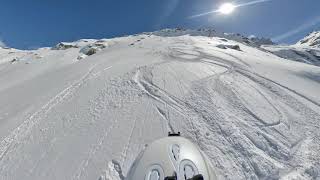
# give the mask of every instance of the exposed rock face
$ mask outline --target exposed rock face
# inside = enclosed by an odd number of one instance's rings
[[[221,44],[217,45],[218,48],[225,49],[231,49],[239,51],[241,51],[240,46],[238,45],[230,45]]]
[[[97,41],[97,42],[90,44],[87,45],[81,48],[81,50],[79,52],[80,54],[77,59],[79,60],[83,59],[88,56],[90,56],[107,47],[103,42],[104,41]]]
[[[71,48],[77,48],[79,47],[71,43],[61,42],[59,43],[55,46],[51,48],[54,50],[65,50]]]

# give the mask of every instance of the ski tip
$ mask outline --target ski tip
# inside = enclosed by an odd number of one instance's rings
[[[169,132],[168,133],[169,138],[171,136],[180,136],[181,135],[180,132],[176,133],[172,132],[173,133]]]

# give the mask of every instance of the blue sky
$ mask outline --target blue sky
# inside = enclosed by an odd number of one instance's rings
[[[196,18],[187,18],[193,15],[214,10],[226,0],[2,0],[0,6],[0,41],[4,42],[7,46],[23,49],[31,49],[46,46],[52,46],[61,41],[74,41],[83,38],[108,38],[142,32],[157,30],[163,28],[183,27],[188,28],[212,27],[220,31],[241,33],[247,35],[253,35],[273,38],[281,43],[292,43],[303,37],[309,32],[313,30],[320,30],[320,0],[273,0],[237,8],[233,14],[225,16],[216,13]],[[234,0],[234,4],[242,4],[254,0]]]

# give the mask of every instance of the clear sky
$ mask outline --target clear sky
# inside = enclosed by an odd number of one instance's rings
[[[215,10],[224,2],[232,2],[235,4],[243,4],[254,0],[179,0],[2,0],[0,4],[0,41],[4,42],[7,46],[23,49],[31,49],[46,46],[52,46],[61,41],[74,41],[83,38],[107,38],[149,31],[153,31],[164,28],[182,27],[187,28],[212,27],[220,31],[240,33],[247,35],[253,35],[271,38],[281,43],[292,43],[303,37],[309,32],[313,30],[320,30],[320,0],[274,0],[238,7],[231,15],[223,15],[215,13],[195,18],[187,18],[193,15]]]

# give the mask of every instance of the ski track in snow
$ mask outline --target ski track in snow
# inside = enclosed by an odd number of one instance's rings
[[[82,174],[84,173],[86,169],[89,164],[89,162],[100,148],[102,147],[102,145],[108,137],[109,134],[111,129],[114,127],[114,122],[105,133],[103,136],[101,136],[97,144],[93,145],[87,157],[81,162],[77,172],[72,179],[80,179]]]
[[[256,87],[250,86],[254,89],[261,95],[270,106],[271,107],[277,112],[278,116],[279,119],[273,123],[268,123],[263,120],[253,113],[245,104],[247,104],[245,101],[244,103],[242,99],[240,104],[244,105],[244,111],[250,115],[264,125],[261,127],[271,127],[275,126],[280,125],[281,121],[284,117],[284,115],[279,108],[276,108],[276,106],[270,102],[268,98],[260,91],[255,88]],[[223,60],[222,61],[218,59],[218,65],[217,63],[204,61],[204,62],[222,66],[222,67],[226,67],[230,66],[232,67],[228,69],[230,70],[224,73],[220,74],[221,75],[216,77],[218,78],[223,75],[229,73],[237,73],[243,69],[241,68],[237,68],[240,66],[238,65],[232,64],[232,63],[228,65],[220,65],[219,62],[220,64]],[[295,92],[297,91],[293,91],[290,89],[286,88],[281,85],[279,86],[296,94],[302,97],[316,105],[318,104],[308,98],[298,93]],[[262,155],[267,159],[268,159],[275,164],[279,164],[274,161],[274,160],[269,158],[268,155],[267,155],[260,151],[260,155]],[[272,83],[276,85],[280,85],[279,84],[274,82],[275,81],[270,81],[268,82]],[[237,90],[235,89],[230,90],[233,91],[237,94]],[[204,57],[208,58],[208,56],[202,56],[200,57]],[[259,75],[257,76],[261,78],[263,76],[261,76]],[[239,97],[241,97],[241,94],[238,94]],[[246,75],[243,77],[248,77],[248,75]],[[256,82],[255,80],[251,78],[254,82]],[[279,165],[279,167],[284,167],[281,165]],[[211,56],[211,58],[209,57],[212,61],[213,60]],[[224,87],[224,89],[225,89],[229,87]],[[158,97],[154,99],[159,99],[159,97]],[[258,81],[258,85],[260,85],[260,84]],[[163,113],[161,113],[159,114],[163,115]],[[259,147],[259,145],[257,145],[255,146]],[[313,117],[309,118],[312,119]],[[181,53],[181,51],[178,52]],[[256,72],[255,75],[257,75]]]
[[[134,129],[135,131],[136,125],[137,120],[135,119],[134,118],[133,128],[132,126],[131,131],[126,144],[125,145],[123,150],[121,154],[121,163],[123,167],[125,162],[125,161],[127,157],[128,150],[132,140]]]
[[[97,65],[95,65],[88,69],[90,70],[77,81],[63,90],[54,97],[38,111],[32,115],[18,127],[12,131],[12,133],[3,140],[0,145],[0,160],[18,144],[26,137],[27,137],[32,128],[38,123],[41,118],[46,116],[46,115],[51,109],[71,96],[72,96],[75,91],[80,88],[83,84],[92,79],[98,77],[105,71],[113,67],[110,66],[96,73],[92,73]],[[101,145],[108,136],[107,132],[101,139],[97,145],[91,149],[88,158],[83,161],[80,166],[81,167],[79,171],[73,179],[80,179],[81,175],[87,166],[89,161],[95,153],[100,147]],[[43,153],[39,161],[44,159],[47,154]],[[33,166],[35,167],[30,168],[30,175],[33,171],[37,165]],[[54,143],[50,143],[50,147],[51,149]]]
[[[19,143],[22,139],[22,138],[26,137],[35,124],[43,117],[55,106],[66,99],[69,96],[80,87],[81,87],[81,85],[87,81],[95,67],[91,67],[89,71],[79,80],[66,88],[63,90],[49,101],[48,103],[41,107],[41,109],[32,115],[26,120],[18,127],[12,131],[10,135],[8,136],[3,140],[2,141],[0,145],[0,155],[1,159],[9,150],[13,145],[11,144]]]

